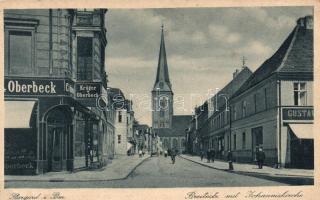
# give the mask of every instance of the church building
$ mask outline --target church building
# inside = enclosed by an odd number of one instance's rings
[[[174,95],[169,77],[169,73],[166,55],[166,52],[164,38],[163,27],[162,25],[160,47],[158,64],[156,78],[153,88],[152,93],[152,126],[154,131],[157,136],[159,136],[162,143],[163,150],[170,149],[177,149],[180,153],[185,151],[185,132],[192,117],[191,115],[173,115],[173,111]]]

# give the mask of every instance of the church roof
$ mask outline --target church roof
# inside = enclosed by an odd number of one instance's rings
[[[192,119],[192,115],[173,115],[172,118],[172,128],[162,128],[156,129],[154,130],[156,134],[160,137],[178,137],[185,136],[186,130],[188,128],[189,124]]]
[[[280,47],[277,51],[258,68],[236,93],[235,96],[236,96],[242,93],[270,76],[275,73],[281,74],[298,73],[313,73],[313,16],[305,16],[307,17],[301,18],[297,21],[297,25]]]
[[[161,91],[171,91],[171,83],[170,83],[168,67],[166,55],[165,43],[164,38],[163,27],[162,25],[161,35],[160,48],[158,62],[157,73],[155,82],[153,90],[154,89],[155,91],[158,87],[160,90]]]

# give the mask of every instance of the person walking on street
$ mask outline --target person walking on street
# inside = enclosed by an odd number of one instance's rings
[[[208,149],[207,152],[207,162],[210,163],[211,157],[210,149]]]
[[[201,161],[202,161],[205,155],[205,154],[204,150],[201,150],[200,155]]]
[[[233,166],[233,156],[231,151],[229,150],[227,155],[227,159],[229,164],[229,170],[233,170],[234,169]]]
[[[213,149],[210,150],[210,155],[212,162],[214,162],[215,156],[215,150]]]
[[[262,148],[260,147],[257,154],[257,160],[259,169],[262,169],[263,168],[263,164],[265,159],[265,154]]]
[[[172,164],[175,164],[176,150],[172,150],[171,152],[171,156]]]
[[[139,152],[139,156],[141,159],[142,155],[142,150],[140,148]]]

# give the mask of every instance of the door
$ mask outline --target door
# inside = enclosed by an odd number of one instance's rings
[[[52,171],[61,171],[63,168],[63,153],[64,151],[63,144],[67,144],[66,143],[64,140],[63,128],[59,127],[57,127],[52,129],[52,149],[51,154]]]
[[[258,128],[254,128],[251,130],[252,134],[252,161],[256,161],[256,152],[257,152],[259,147],[262,147],[263,143],[263,131],[262,127],[256,127]]]

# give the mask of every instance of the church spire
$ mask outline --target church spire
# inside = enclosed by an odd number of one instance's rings
[[[163,24],[161,26],[161,36],[160,47],[158,63],[156,79],[154,86],[154,90],[156,90],[158,87],[160,90],[164,90],[171,91],[171,84],[170,82],[168,68],[166,54],[164,37]]]

